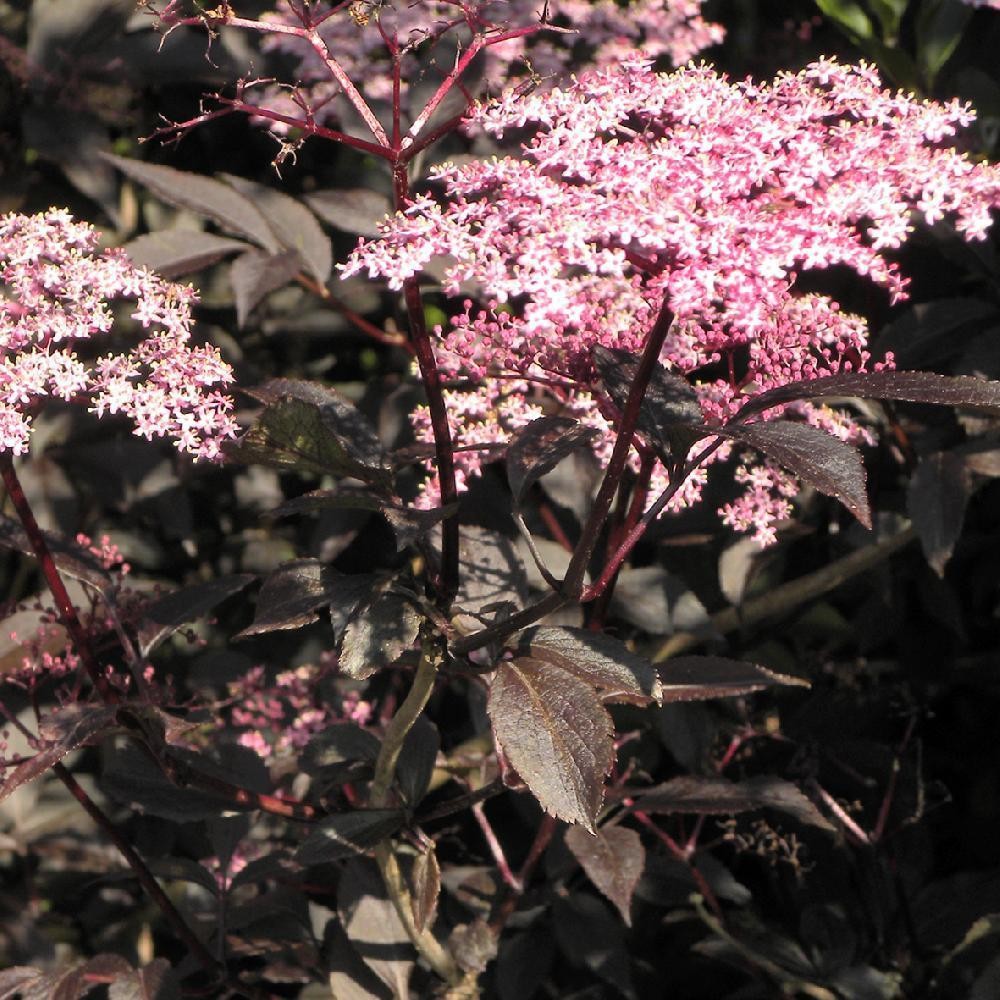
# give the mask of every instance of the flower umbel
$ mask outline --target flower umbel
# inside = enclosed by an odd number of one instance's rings
[[[219,389],[232,381],[232,371],[213,346],[190,346],[193,288],[169,282],[136,265],[119,249],[96,253],[98,234],[88,225],[74,221],[67,212],[55,209],[32,216],[13,214],[0,217],[0,450],[19,455],[29,450],[31,413],[44,397],[87,402],[98,415],[121,413],[133,420],[136,435],[170,437],[179,449],[199,458],[219,460],[223,441],[236,435],[231,399]],[[86,342],[110,332],[115,324],[113,305],[118,299],[135,300],[132,317],[147,332],[132,350],[84,360],[75,352]]]
[[[382,239],[361,243],[345,268],[345,276],[364,270],[398,287],[435,256],[451,257],[443,283],[451,295],[470,285],[479,292],[442,332],[438,356],[445,370],[480,384],[478,405],[452,408],[457,444],[497,424],[480,413],[487,400],[503,398],[512,378],[536,385],[539,397],[600,429],[597,452],[611,448],[606,430],[616,414],[601,392],[590,355],[596,344],[638,354],[664,300],[676,318],[659,360],[693,384],[708,426],[728,420],[752,395],[790,382],[871,368],[867,323],[825,295],[797,291],[799,275],[839,265],[882,287],[893,302],[906,297],[906,280],[885,253],[902,245],[917,218],[949,221],[966,240],[983,239],[1000,200],[1000,168],[979,164],[944,144],[973,114],[960,103],[941,104],[883,90],[875,69],[823,60],[769,83],[732,83],[704,65],[659,75],[640,62],[583,76],[565,89],[527,95],[514,91],[474,109],[473,121],[498,137],[510,129],[534,128],[520,155],[438,168],[448,196],[443,202],[425,196],[384,224]],[[772,522],[788,509],[789,484],[767,468],[741,473],[748,495],[726,511],[726,521],[766,542],[773,539]],[[868,440],[867,433],[843,413],[804,403],[791,405],[797,417],[852,443]],[[464,475],[477,471],[477,452],[460,452]],[[697,500],[697,483],[674,498],[675,507]],[[664,469],[654,471],[653,490],[666,484]]]

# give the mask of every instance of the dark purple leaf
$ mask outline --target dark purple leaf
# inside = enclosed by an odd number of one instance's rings
[[[714,656],[677,656],[657,665],[662,685],[663,702],[699,701],[717,698],[738,696],[762,690],[775,685],[810,686],[807,680],[777,673],[753,663]]]
[[[456,608],[473,615],[485,613],[492,608],[506,604],[522,607],[527,599],[528,591],[526,575],[514,545],[506,536],[475,525],[462,527],[459,556],[460,576],[459,591],[455,602]]]
[[[109,988],[108,1000],[180,1000],[180,987],[167,959],[157,958],[142,968],[134,970],[116,980]]]
[[[627,926],[631,926],[631,903],[633,894],[644,869],[645,853],[639,834],[634,830],[620,826],[600,827],[594,836],[580,826],[568,828],[565,838],[567,845],[591,881],[620,912]]]
[[[342,673],[357,680],[365,679],[380,669],[393,663],[416,641],[422,618],[407,598],[390,591],[382,593],[370,604],[357,611],[348,623],[343,635],[339,665]]]
[[[313,211],[329,224],[340,231],[367,236],[379,236],[378,222],[393,211],[389,196],[367,188],[327,189],[307,194],[305,200]]]
[[[419,931],[432,925],[436,914],[441,885],[441,876],[433,842],[426,849],[417,855],[413,862],[410,877],[412,896],[414,921]]]
[[[287,250],[276,253],[269,253],[255,249],[251,249],[237,257],[230,269],[230,280],[234,295],[238,327],[244,327],[251,312],[267,295],[289,283],[300,270],[301,260],[296,252]]]
[[[964,458],[952,452],[937,452],[921,459],[910,481],[907,494],[907,510],[928,562],[938,575],[942,576],[962,530],[967,502],[972,491],[971,475]]]
[[[982,300],[967,298],[946,298],[914,305],[880,331],[874,352],[883,355],[892,351],[897,363],[907,369],[929,367],[937,367],[937,363],[949,357],[968,342],[970,335],[975,335],[995,324],[1000,317],[996,305]]]
[[[225,599],[246,587],[255,577],[251,574],[233,574],[210,581],[189,586],[157,599],[143,608],[141,620],[137,628],[141,654],[145,657],[161,642],[184,625],[204,615]]]
[[[569,962],[587,969],[629,1000],[637,1000],[632,982],[624,931],[620,920],[613,914],[602,900],[588,893],[575,892],[567,896],[557,896],[552,905],[552,924],[559,949]]]
[[[276,189],[238,176],[223,174],[223,179],[241,194],[250,199],[266,218],[270,227],[285,249],[295,251],[317,282],[324,286],[329,279],[332,268],[332,248],[329,238],[325,235],[314,214],[299,201]]]
[[[250,249],[248,243],[196,230],[172,229],[142,235],[127,243],[123,248],[132,260],[138,265],[150,268],[165,278],[174,279],[205,268],[232,254]]]
[[[593,685],[562,669],[528,656],[500,664],[491,683],[487,708],[498,744],[545,810],[555,816],[593,831],[604,797],[604,779],[613,761],[612,722]]]
[[[683,377],[669,372],[661,365],[656,363],[639,412],[638,429],[651,445],[658,446],[673,458],[682,457],[698,435],[692,429],[702,423],[703,415],[695,390]],[[596,346],[592,355],[605,389],[619,410],[624,410],[639,364],[639,358],[623,351]]]
[[[750,424],[733,423],[719,428],[712,428],[708,433],[734,440],[758,450],[817,490],[840,501],[866,528],[871,528],[871,516],[866,489],[866,473],[858,450],[809,425],[781,420]]]
[[[100,706],[94,707],[71,703],[43,718],[39,725],[40,737],[47,742],[28,759],[7,770],[0,788],[0,801],[4,800],[22,785],[36,778],[77,748],[102,737],[117,727],[117,706]]]
[[[739,414],[740,419],[776,406],[798,400],[836,396],[852,396],[954,406],[995,412],[1000,410],[1000,383],[987,381],[967,376],[945,376],[933,373],[905,371],[882,371],[869,373],[848,373],[810,380],[789,383],[761,393],[749,401]]]
[[[636,807],[644,812],[663,813],[692,813],[702,815],[733,814],[767,808],[775,809],[791,816],[803,824],[814,826],[834,834],[835,829],[810,800],[793,783],[771,776],[758,776],[737,783],[719,776],[681,776],[654,787],[636,797]]]
[[[405,739],[397,768],[396,779],[404,800],[411,810],[417,806],[427,791],[435,768],[440,747],[440,737],[436,726],[424,716],[420,716]]]
[[[457,510],[457,504],[442,508],[418,509],[391,502],[370,491],[359,488],[342,486],[335,490],[316,490],[285,502],[271,512],[271,516],[280,517],[298,514],[347,509],[366,510],[381,514],[394,530],[400,547],[406,547],[428,532],[445,518]]]
[[[129,963],[122,957],[109,954],[103,954],[72,967],[43,974],[39,972],[33,980],[23,978],[17,988],[8,993],[0,993],[0,997],[17,995],[22,1000],[81,1000],[98,987],[112,982],[119,976],[132,971]]]
[[[660,682],[656,669],[648,659],[630,651],[622,642],[609,635],[576,628],[539,626],[527,630],[519,636],[519,651],[525,655],[574,674],[600,690],[603,698],[610,701],[630,701],[638,703],[661,700]]]
[[[340,601],[343,596],[355,597],[353,608],[359,603],[371,582],[370,578],[366,579],[364,588],[351,588],[351,577],[340,574],[317,559],[301,559],[288,562],[274,570],[265,580],[258,595],[253,624],[233,637],[240,639],[271,631],[300,628],[317,620],[317,609]]]
[[[407,997],[409,977],[414,964],[414,950],[392,902],[388,899],[382,880],[374,863],[363,859],[351,859],[343,870],[337,890],[337,908],[341,924],[354,948],[371,971],[391,989],[394,997]]]
[[[300,760],[300,766],[307,774],[316,774],[321,768],[333,767],[358,761],[373,763],[377,759],[381,745],[374,733],[352,722],[338,722],[314,736],[306,746]]]
[[[375,487],[383,488],[390,482],[391,476],[379,438],[369,422],[356,408],[331,389],[316,383],[275,378],[249,393],[266,406],[257,422],[231,450],[237,459],[283,469],[294,468],[312,474],[357,478]]]
[[[533,421],[516,434],[509,446],[506,458],[507,473],[515,507],[520,507],[532,486],[575,450],[592,441],[598,434],[596,429],[582,425],[578,421],[558,416],[544,416]]]
[[[497,960],[496,977],[499,1000],[532,1000],[550,973],[554,956],[554,945],[552,937],[547,928],[537,928],[533,926],[528,931],[504,938]]]
[[[295,854],[295,860],[302,865],[323,864],[366,852],[397,830],[405,820],[402,809],[359,809],[330,816],[314,826]]]
[[[42,532],[58,568],[67,575],[88,584],[105,596],[110,595],[114,581],[99,559],[74,541],[47,531]],[[0,514],[0,546],[18,551],[34,558],[34,551],[18,521]]]
[[[213,220],[222,228],[236,235],[248,238],[272,254],[281,251],[281,245],[264,216],[251,201],[228,185],[217,180],[194,173],[177,170],[173,168],[112,155],[104,154],[104,158],[133,180],[146,188],[157,197],[171,205],[192,211]]]

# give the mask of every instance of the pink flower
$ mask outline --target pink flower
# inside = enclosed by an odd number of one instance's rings
[[[0,449],[20,456],[29,448],[31,410],[46,397],[86,402],[97,415],[123,413],[132,419],[138,435],[171,437],[180,449],[198,458],[219,459],[223,440],[236,436],[231,399],[217,390],[233,381],[231,370],[214,347],[190,347],[194,293],[190,287],[169,282],[134,264],[119,250],[96,253],[98,235],[90,226],[74,221],[67,212],[54,209],[34,216],[11,214],[0,217]],[[120,298],[135,299],[133,317],[147,332],[132,351],[84,360],[77,355],[87,342],[108,333],[114,324],[113,303]]]
[[[502,420],[498,402],[532,386],[532,406],[560,407],[601,430],[597,451],[607,450],[614,410],[600,392],[590,355],[595,344],[638,353],[665,296],[675,317],[660,360],[697,389],[706,423],[725,421],[754,393],[794,381],[870,366],[866,320],[844,312],[830,297],[797,291],[798,274],[840,264],[884,289],[891,302],[906,297],[906,280],[884,252],[906,240],[920,212],[930,223],[945,218],[967,239],[983,239],[1000,200],[1000,168],[973,162],[941,142],[973,119],[965,105],[932,103],[882,89],[875,69],[822,59],[797,74],[782,73],[771,84],[731,83],[704,65],[662,75],[640,64],[585,75],[565,89],[528,95],[512,92],[476,108],[471,120],[494,135],[535,123],[520,156],[441,166],[435,173],[446,189],[443,203],[424,197],[383,224],[381,239],[361,242],[343,270],[345,276],[365,271],[398,287],[433,257],[445,257],[444,291],[479,290],[440,334],[438,357],[446,372],[479,383],[464,399],[448,398],[457,445],[500,440],[514,429]],[[748,465],[744,500],[723,511],[727,522],[769,541],[769,523],[788,514],[788,485],[770,470],[759,478]],[[846,413],[804,404],[793,407],[799,417],[847,441],[871,439]],[[461,474],[475,473],[483,453],[461,452]],[[697,484],[684,489],[684,504],[696,500]],[[417,433],[427,439],[426,418],[416,415]],[[666,483],[660,468],[653,483]]]

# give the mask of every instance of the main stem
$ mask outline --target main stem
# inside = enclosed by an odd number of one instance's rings
[[[399,757],[405,740],[430,698],[441,659],[441,654],[433,635],[425,634],[422,640],[421,658],[410,690],[386,729],[382,742],[369,795],[370,808],[384,808],[388,803]],[[451,956],[428,927],[418,928],[414,914],[412,898],[395,854],[391,838],[386,838],[375,848],[375,858],[388,894],[413,945],[437,974],[449,984],[456,985],[462,981],[463,975]]]
[[[411,277],[404,281],[403,289],[413,348],[427,398],[434,443],[442,506],[446,507],[457,502],[458,497],[456,481],[453,443],[440,374],[426,326],[423,304],[417,278]],[[440,576],[438,589],[443,608],[447,609],[457,592],[459,579],[459,528],[457,516],[453,515],[443,520]],[[398,164],[393,171],[395,204],[398,211],[408,203],[408,182],[405,164]]]
[[[105,702],[114,703],[120,700],[118,693],[109,684],[94,654],[89,640],[57,567],[53,555],[35,518],[14,467],[12,457],[6,453],[0,456],[0,471],[9,496],[54,599],[63,625],[90,679]]]

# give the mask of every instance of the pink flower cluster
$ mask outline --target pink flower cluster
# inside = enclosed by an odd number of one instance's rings
[[[121,250],[96,253],[98,234],[88,225],[74,221],[66,211],[52,210],[32,216],[13,214],[0,217],[0,450],[23,455],[29,448],[31,413],[45,397],[87,402],[97,415],[123,413],[134,422],[136,435],[170,437],[180,449],[198,458],[219,459],[223,440],[236,436],[232,399],[216,388],[232,382],[232,371],[212,346],[190,346],[194,292],[190,287],[168,282],[133,264]],[[132,316],[147,332],[131,351],[82,359],[77,353],[96,337],[109,334],[115,324],[115,301],[121,299],[135,300]]]
[[[977,8],[982,7],[990,8],[1000,10],[1000,0],[963,0],[966,4]]]
[[[230,684],[230,694],[233,700],[230,716],[231,725],[244,729],[239,738],[240,745],[253,749],[261,758],[268,759],[302,749],[314,735],[323,731],[335,722],[352,721],[364,726],[371,718],[371,705],[350,692],[343,695],[336,706],[326,699],[317,696],[318,684],[337,670],[333,658],[328,658],[316,665],[308,664],[281,672],[270,682],[263,667],[255,667],[237,681]]]
[[[496,91],[530,73],[544,78],[562,75],[581,60],[591,66],[610,66],[625,56],[667,57],[673,65],[681,65],[723,38],[723,28],[701,17],[702,0],[547,0],[546,24],[557,27],[503,41],[484,50],[482,72],[486,88]],[[371,101],[390,101],[393,85],[383,31],[405,48],[401,77],[411,85],[434,82],[450,69],[456,55],[434,51],[433,41],[449,34],[464,48],[472,32],[488,36],[540,24],[542,5],[536,0],[358,0],[351,4],[310,4],[302,11],[313,24],[323,19],[319,32],[326,50]],[[260,104],[295,118],[301,117],[303,93],[316,121],[329,125],[338,122],[346,109],[335,101],[341,89],[318,51],[297,35],[276,32],[265,39],[265,50],[286,52],[299,60],[293,72],[300,93],[267,86],[254,99]],[[279,25],[301,26],[304,18],[296,12],[303,5],[286,1],[265,18]]]
[[[565,89],[527,95],[511,92],[473,109],[473,122],[495,135],[531,127],[521,155],[440,167],[446,199],[424,196],[383,224],[381,239],[360,243],[344,268],[345,276],[365,271],[397,288],[434,258],[445,259],[445,292],[477,291],[440,335],[439,359],[445,371],[477,383],[462,402],[450,397],[456,442],[498,440],[539,410],[559,408],[601,429],[598,454],[609,450],[614,409],[599,391],[590,355],[595,344],[638,353],[664,298],[676,316],[660,360],[695,386],[707,424],[725,421],[754,393],[786,383],[870,366],[867,324],[825,295],[798,292],[798,275],[841,264],[884,289],[892,302],[905,297],[906,281],[885,253],[902,245],[920,216],[929,224],[945,218],[968,240],[984,239],[1000,197],[1000,168],[974,162],[944,143],[974,116],[960,103],[940,104],[884,90],[874,68],[822,59],[796,74],[782,73],[771,83],[731,82],[703,65],[660,75],[639,62],[583,76]],[[767,543],[792,491],[780,469],[748,465],[745,496],[723,512],[728,522]],[[845,414],[821,405],[793,406],[800,418],[852,442],[868,436]],[[701,489],[697,476],[674,500],[674,506],[695,502]],[[458,455],[465,476],[476,471],[482,459],[471,450]],[[417,415],[417,426],[426,438],[425,416]],[[667,483],[659,468],[653,487]]]

